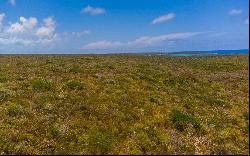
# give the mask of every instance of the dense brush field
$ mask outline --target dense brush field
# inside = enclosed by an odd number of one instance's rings
[[[249,98],[248,55],[193,57],[176,57],[153,55],[112,54],[114,55],[0,55],[0,154],[7,154],[249,154],[249,108]]]

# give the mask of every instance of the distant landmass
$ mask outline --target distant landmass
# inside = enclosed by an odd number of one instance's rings
[[[245,54],[249,54],[249,49],[241,49],[237,50],[218,50],[202,51],[188,51],[172,52],[156,52],[144,53],[144,54],[161,55],[179,56],[200,56],[217,55],[228,55]]]
[[[220,54],[244,54],[249,53],[249,49],[241,49],[237,50],[218,50],[204,51],[188,51],[176,52],[172,52],[172,54],[175,53],[184,53],[188,54],[201,53],[206,53],[210,54],[212,53],[217,54],[215,53]]]

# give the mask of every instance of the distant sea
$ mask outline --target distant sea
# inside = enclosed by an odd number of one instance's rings
[[[240,50],[220,50],[204,51],[188,51],[168,53],[167,55],[174,56],[203,56],[218,55],[229,55],[244,54],[249,54],[249,49],[242,49]]]

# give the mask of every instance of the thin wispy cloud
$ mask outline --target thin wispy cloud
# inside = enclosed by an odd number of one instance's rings
[[[102,40],[104,41],[99,41],[90,43],[86,45],[81,48],[83,50],[88,50],[101,49],[114,48],[118,47],[125,46],[126,43],[122,43],[118,41],[112,42],[113,41]]]
[[[243,22],[248,25],[249,25],[249,19],[247,19]]]
[[[102,14],[106,13],[105,9],[101,8],[95,8],[89,5],[88,6],[82,9],[80,13],[87,13],[93,15]]]
[[[81,37],[89,34],[92,32],[89,30],[83,30],[85,31],[77,32],[71,32],[71,35],[78,37]]]
[[[172,42],[176,40],[180,40],[188,38],[201,34],[200,32],[185,32],[183,33],[175,33],[157,36],[146,36],[138,38],[133,41],[126,42],[114,41],[115,42],[105,40],[101,41],[94,42],[87,44],[82,47],[82,50],[88,50],[103,49],[114,48],[125,47],[123,48],[130,47],[146,47],[155,45],[164,41],[170,41]]]
[[[0,13],[0,28],[1,28],[2,23],[5,16],[5,13]],[[2,29],[0,29],[0,30],[1,30]]]
[[[156,24],[168,21],[174,18],[175,18],[176,15],[174,13],[171,13],[161,16],[158,17],[152,21],[152,24]]]
[[[62,35],[64,38],[64,39],[68,40],[73,37],[74,39],[74,37],[78,38],[83,37],[90,34],[92,32],[89,30],[82,30],[84,31],[76,32],[66,32],[62,33]]]
[[[229,15],[238,15],[242,13],[242,10],[240,9],[233,9],[229,11]]]
[[[13,6],[17,5],[16,4],[16,0],[8,0],[8,3]]]
[[[220,32],[216,33],[213,33],[209,36],[212,37],[217,37],[222,36],[226,34],[225,32]]]

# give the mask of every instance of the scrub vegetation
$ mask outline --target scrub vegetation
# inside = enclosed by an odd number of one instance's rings
[[[109,55],[0,55],[0,154],[249,154],[249,98],[248,55],[192,57],[177,57],[141,54],[111,54]]]

